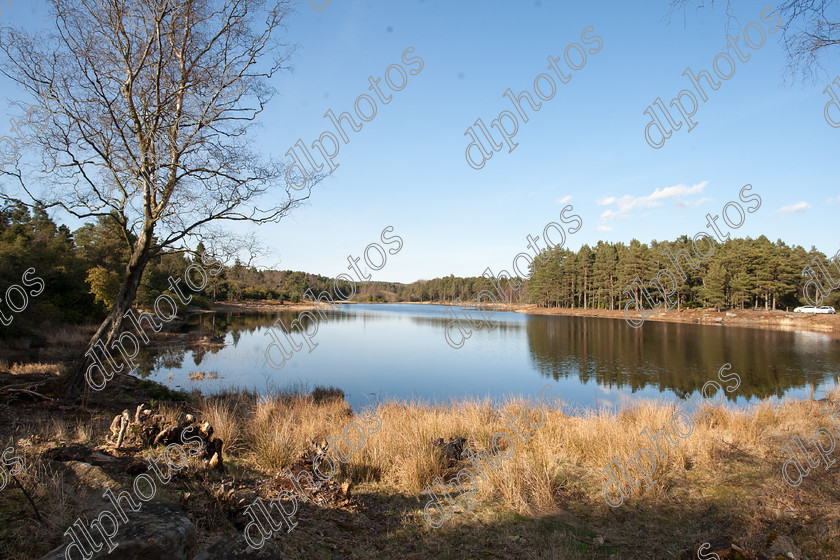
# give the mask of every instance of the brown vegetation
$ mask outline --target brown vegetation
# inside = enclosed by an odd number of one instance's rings
[[[811,559],[836,557],[840,551],[840,515],[833,506],[840,494],[839,466],[815,469],[795,490],[781,481],[782,448],[795,433],[806,439],[819,426],[830,427],[823,406],[840,407],[840,392],[836,389],[825,402],[758,403],[744,410],[715,409],[658,465],[653,476],[657,482],[649,491],[637,490],[617,509],[604,503],[602,469],[616,455],[625,461],[650,442],[639,432],[648,425],[654,432],[670,424],[674,406],[647,401],[620,411],[547,412],[545,423],[477,486],[475,510],[457,514],[437,530],[425,524],[422,509],[430,498],[420,494],[436,475],[448,481],[467,461],[443,461],[436,440],[463,437],[472,449],[489,449],[493,433],[508,429],[502,412],[518,415],[523,407],[536,405],[514,400],[498,407],[480,400],[433,406],[409,402],[385,402],[375,408],[383,424],[340,470],[338,476],[313,494],[313,501],[300,504],[297,529],[275,539],[289,556],[327,558],[335,554],[356,557],[389,558],[493,557],[500,558],[695,558],[699,543],[734,543],[751,559],[782,535],[788,537]],[[178,503],[197,526],[202,546],[218,537],[237,535],[245,521],[241,511],[258,495],[270,500],[289,482],[278,475],[285,469],[310,471],[313,443],[338,434],[355,416],[338,389],[318,389],[317,397],[300,391],[259,397],[245,392],[204,398],[195,394],[189,403],[154,404],[156,413],[173,421],[187,412],[211,424],[224,443],[226,473],[193,469],[160,490],[162,498]],[[105,450],[110,418],[129,405],[101,400],[82,409],[22,396],[0,407],[0,432],[4,441],[12,441],[26,453],[27,471],[17,478],[33,493],[44,522],[32,526],[31,509],[16,486],[3,489],[1,555],[31,557],[61,543],[61,534],[79,513],[42,453],[58,443],[77,442]],[[124,403],[147,401],[149,384],[125,379],[118,394]],[[3,385],[14,377],[0,374]]]

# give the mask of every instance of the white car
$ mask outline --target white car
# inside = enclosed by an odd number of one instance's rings
[[[795,307],[794,312],[797,313],[828,314],[835,314],[836,312],[834,308],[830,306],[825,306],[817,307],[808,305],[810,306]]]

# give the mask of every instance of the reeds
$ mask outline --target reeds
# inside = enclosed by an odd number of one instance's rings
[[[652,448],[650,440],[641,433],[648,426],[653,434],[665,427],[673,435],[672,419],[678,408],[673,403],[640,402],[621,411],[589,410],[573,416],[545,410],[545,422],[524,441],[517,441],[510,458],[500,460],[496,469],[485,468],[486,479],[478,483],[477,498],[495,501],[521,514],[536,514],[556,509],[565,491],[581,492],[593,503],[607,508],[602,492],[606,478],[602,471],[615,456],[626,462],[642,447]],[[502,431],[514,435],[503,412],[518,417],[525,408],[533,421],[541,404],[513,398],[499,406],[485,400],[471,400],[432,405],[416,402],[384,402],[372,409],[383,420],[380,431],[368,435],[362,450],[352,452],[350,462],[342,471],[356,482],[369,481],[385,485],[416,497],[435,477],[450,478],[461,468],[474,468],[465,459],[449,469],[442,463],[434,440],[464,437],[472,450],[492,452],[492,435]],[[800,401],[781,405],[762,402],[741,410],[725,406],[709,410],[706,418],[695,421],[692,434],[684,438],[671,436],[678,446],[671,448],[662,438],[661,457],[651,478],[657,482],[646,492],[644,483],[630,499],[655,500],[683,482],[689,474],[713,481],[722,459],[734,450],[753,457],[780,456],[779,450],[791,433],[811,434],[817,425],[829,425],[819,411],[819,403]],[[318,399],[298,393],[277,393],[257,399],[207,398],[201,406],[202,413],[214,426],[233,452],[252,461],[261,470],[278,472],[292,465],[307,448],[310,439],[320,443],[326,436],[341,437],[342,428],[355,418],[348,404],[338,399]],[[840,392],[836,388],[828,395],[836,408]],[[684,415],[677,425],[686,433]],[[693,416],[702,415],[707,409],[699,409]]]

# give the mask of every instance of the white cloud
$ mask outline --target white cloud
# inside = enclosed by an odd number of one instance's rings
[[[677,201],[676,206],[681,208],[696,207],[703,203],[703,202],[713,200],[708,197],[704,197],[694,201]]]
[[[567,195],[563,197],[558,199],[557,198],[557,203],[560,204],[564,204],[568,202],[572,199],[572,196],[571,195]]]
[[[778,212],[785,216],[795,213],[803,211],[812,207],[809,203],[802,201],[797,203],[780,208]]]
[[[602,206],[609,206],[614,205],[616,209],[609,209],[602,213],[600,217],[605,220],[619,218],[636,209],[656,207],[662,206],[665,200],[676,199],[677,206],[696,206],[709,198],[703,198],[697,201],[683,201],[682,198],[686,196],[701,193],[708,183],[707,180],[689,187],[683,184],[657,189],[649,195],[637,197],[625,195],[619,199],[613,196],[602,198],[595,203]]]
[[[840,196],[836,197],[838,198],[835,198],[827,200],[827,203],[831,205],[836,204],[840,204]]]
[[[603,225],[599,225],[596,227],[596,231],[609,232],[613,230],[613,228],[608,226]]]

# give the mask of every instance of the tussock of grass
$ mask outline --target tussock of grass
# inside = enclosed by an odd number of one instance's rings
[[[492,436],[499,431],[513,434],[505,414],[519,417],[524,409],[536,424],[539,404],[515,398],[499,406],[482,399],[431,405],[419,402],[381,402],[373,410],[383,419],[380,431],[368,435],[362,450],[354,451],[341,473],[374,494],[407,501],[409,518],[400,529],[423,538],[427,553],[446,557],[453,538],[462,543],[495,542],[491,549],[504,548],[514,542],[540,543],[542,552],[533,558],[606,558],[621,550],[629,557],[677,557],[677,552],[729,534],[751,550],[762,550],[767,543],[769,526],[829,558],[839,554],[840,531],[831,507],[832,496],[840,495],[839,467],[813,469],[796,490],[787,486],[779,476],[786,457],[780,450],[796,434],[805,441],[820,427],[830,427],[825,411],[840,408],[840,383],[820,402],[757,403],[742,410],[724,406],[693,411],[664,402],[641,402],[620,411],[545,412],[544,424],[532,432],[517,422],[528,441],[516,441],[510,457],[500,460],[495,470],[484,464],[485,479],[475,478],[474,510],[456,515],[435,531],[423,524],[423,507],[430,497],[421,493],[437,476],[448,483],[461,468],[476,470],[466,459],[452,466],[443,464],[435,440],[463,437],[474,452],[492,452]],[[347,423],[363,421],[338,399],[316,400],[300,391],[258,399],[252,396],[243,404],[233,407],[222,399],[206,403],[205,414],[210,415],[214,406],[224,418],[223,423],[234,423],[243,435],[235,453],[256,468],[274,474],[290,466],[307,446],[307,439],[319,440],[326,435],[339,436]],[[672,449],[663,437],[649,490],[644,482],[616,509],[604,501],[605,466],[616,457],[626,463],[644,447],[657,452],[642,431],[648,426],[654,435],[665,427],[677,445]],[[689,431],[688,418],[695,420],[691,434],[681,439],[674,431],[672,419],[678,410],[686,410],[675,423],[684,435]],[[798,524],[800,518],[810,518],[814,523]],[[451,489],[452,500],[460,501],[457,491]]]
[[[34,363],[15,363],[9,368],[9,372],[13,374],[41,374],[46,373],[58,375],[64,374],[66,371],[66,365],[59,363],[44,363],[36,362]]]
[[[371,531],[352,534],[360,557],[393,558],[421,541],[423,557],[577,558],[678,558],[682,549],[728,534],[752,550],[761,550],[771,530],[790,536],[812,557],[838,558],[840,535],[835,503],[840,491],[840,464],[813,469],[798,488],[790,488],[781,480],[782,448],[794,434],[806,441],[818,428],[831,426],[823,410],[840,408],[840,387],[835,387],[822,402],[758,403],[743,410],[726,407],[710,410],[685,439],[673,435],[671,420],[678,407],[670,403],[642,402],[620,411],[551,412],[544,408],[544,424],[533,431],[516,422],[527,441],[516,440],[510,456],[493,469],[484,463],[485,480],[476,479],[475,509],[452,517],[439,529],[431,529],[423,522],[424,489],[437,476],[447,482],[462,468],[476,470],[466,459],[449,466],[441,461],[436,439],[465,438],[472,451],[492,453],[492,436],[499,431],[514,434],[505,415],[521,416],[523,408],[535,423],[539,404],[515,398],[499,405],[485,399],[431,405],[419,402],[381,402],[372,409],[383,421],[378,433],[367,433],[364,445],[342,466],[337,482],[351,477],[359,501],[345,507],[301,504],[300,524],[336,536],[361,523]],[[194,398],[195,413],[225,441],[226,465],[243,480],[272,478],[288,467],[300,468],[296,460],[309,448],[308,441],[339,437],[350,421],[367,428],[363,414],[355,413],[334,388],[315,388],[318,398],[299,387],[262,396],[243,391]],[[647,426],[654,434],[666,427],[678,445],[672,449],[661,439],[664,453],[651,477],[657,482],[647,491],[643,482],[617,509],[603,501],[604,468],[615,456],[626,462],[651,442],[640,432]],[[76,515],[63,490],[32,454],[20,480],[36,491],[50,525],[38,534],[57,543]],[[107,434],[110,417],[101,414],[86,420],[49,420],[22,433],[41,434],[42,440],[97,443]],[[308,550],[317,545],[304,530],[282,535],[292,550]],[[20,492],[5,490],[20,517],[28,514]],[[172,418],[192,408],[171,403],[155,411]],[[22,543],[28,532],[0,533],[10,543]],[[253,488],[269,499],[277,489],[258,481]],[[174,482],[164,492],[184,490]],[[208,496],[219,490],[210,479]],[[454,488],[450,497],[460,500]]]
[[[641,431],[648,426],[654,435],[664,427],[678,445],[673,449],[660,437],[664,458],[659,457],[652,478],[657,481],[650,490],[637,489],[630,499],[656,499],[683,480],[688,472],[715,471],[732,448],[754,457],[781,456],[779,449],[795,433],[808,436],[827,421],[814,414],[814,402],[793,403],[784,407],[763,403],[742,411],[723,407],[708,411],[707,419],[695,421],[692,434],[682,439],[675,435],[671,421],[678,408],[671,404],[644,402],[619,412],[591,411],[575,416],[545,410],[545,421],[539,429],[529,433],[520,420],[519,427],[531,437],[525,442],[516,441],[511,458],[500,460],[497,469],[486,468],[487,479],[479,483],[479,498],[496,500],[518,513],[533,514],[555,510],[560,489],[573,487],[586,493],[592,502],[607,507],[601,494],[606,479],[601,470],[616,456],[626,463],[643,447],[652,448],[651,442]],[[538,416],[537,404],[513,399],[500,409],[489,402],[476,400],[432,406],[415,402],[384,402],[374,409],[382,419],[382,427],[376,434],[367,434],[364,448],[353,452],[349,471],[363,480],[374,479],[408,494],[418,495],[435,477],[451,478],[460,468],[475,469],[466,459],[447,472],[438,457],[436,438],[465,437],[471,449],[492,454],[492,436],[499,431],[512,433],[502,412],[518,417],[525,408],[535,423]],[[342,400],[282,393],[259,399],[206,398],[200,406],[203,416],[208,417],[230,449],[248,455],[259,468],[279,471],[289,466],[308,446],[308,440],[321,441],[327,436],[339,437],[349,421],[361,422]],[[677,424],[684,434],[689,429],[681,419]]]
[[[240,450],[240,443],[242,439],[242,429],[241,418],[243,408],[253,402],[253,398],[247,395],[233,395],[226,397],[210,397],[202,399],[198,407],[202,418],[212,425],[216,434],[223,442],[223,453],[229,453]]]
[[[244,444],[253,453],[256,463],[262,468],[282,470],[291,464],[300,453],[307,448],[307,443],[310,439],[320,443],[326,436],[338,433],[349,420],[350,408],[343,400],[331,399],[317,405],[311,396],[302,397],[298,395],[275,394],[257,400],[244,411],[246,418],[243,432]],[[224,409],[217,405],[214,414],[225,415]]]
[[[201,371],[190,373],[188,377],[190,381],[202,381],[206,379],[216,380],[220,378],[219,373],[214,371],[208,372]],[[170,376],[172,375],[170,372]]]
[[[652,478],[656,483],[647,491],[644,482],[624,503],[657,503],[674,499],[673,492],[690,478],[727,486],[730,477],[750,472],[755,484],[784,489],[779,473],[783,459],[780,450],[794,433],[806,439],[820,426],[829,426],[817,403],[802,401],[781,406],[762,402],[743,410],[722,407],[708,410],[707,418],[695,421],[692,434],[682,439],[674,434],[671,420],[678,409],[669,403],[641,402],[620,412],[590,410],[574,416],[545,410],[545,422],[524,442],[516,441],[511,458],[501,459],[496,469],[484,469],[488,479],[478,482],[477,500],[492,501],[520,514],[535,515],[556,511],[562,496],[569,492],[585,496],[588,503],[603,512],[610,510],[601,494],[606,478],[602,471],[616,456],[626,463],[644,447],[656,451],[642,431],[647,426],[655,436],[664,427],[678,446],[670,448],[664,437],[659,439],[665,458],[659,457]],[[475,469],[466,459],[447,471],[441,463],[435,442],[438,438],[465,437],[471,450],[492,452],[492,436],[499,431],[512,433],[502,412],[518,417],[525,409],[535,423],[538,416],[537,403],[511,399],[500,408],[486,400],[472,400],[434,406],[417,402],[383,402],[373,410],[383,419],[380,431],[368,435],[363,449],[353,452],[347,472],[357,481],[374,481],[416,497],[436,476],[448,480],[461,468]],[[338,438],[349,421],[362,422],[341,399],[316,399],[296,393],[277,393],[258,399],[205,398],[200,408],[235,451],[249,457],[259,468],[275,472],[286,468],[308,447],[307,440],[321,441],[328,435]],[[743,464],[728,463],[733,454],[750,459]],[[676,425],[686,434],[685,413]],[[836,388],[830,395],[836,408],[840,392]],[[524,435],[526,429],[520,420],[518,424]]]

